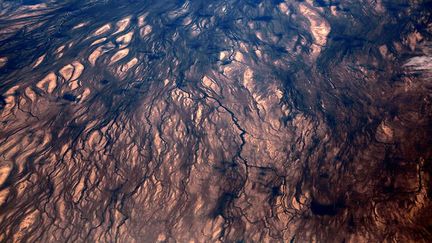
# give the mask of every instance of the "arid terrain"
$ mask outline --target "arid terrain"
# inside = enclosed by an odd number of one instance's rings
[[[57,0],[0,0],[0,242],[381,242],[432,242],[432,2],[427,0],[309,0],[305,1],[285,0]]]

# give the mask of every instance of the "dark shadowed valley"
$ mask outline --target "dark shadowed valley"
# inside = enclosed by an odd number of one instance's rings
[[[63,0],[0,0],[0,242],[352,242],[432,242],[432,2],[427,0],[261,0]]]

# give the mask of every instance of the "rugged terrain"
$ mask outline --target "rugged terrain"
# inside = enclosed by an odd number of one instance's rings
[[[0,1],[0,242],[375,242],[432,242],[432,18],[430,1],[371,0],[347,1],[214,0],[44,1]]]

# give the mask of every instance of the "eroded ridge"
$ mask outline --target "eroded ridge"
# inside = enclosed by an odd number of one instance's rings
[[[426,1],[261,1],[0,1],[0,242],[387,242],[431,242],[432,107],[431,86],[432,33],[431,6]]]

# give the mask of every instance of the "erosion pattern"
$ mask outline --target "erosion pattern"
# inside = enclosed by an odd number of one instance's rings
[[[230,0],[152,1],[8,1],[0,0],[0,242],[364,242],[427,242],[432,240],[432,91],[432,26],[430,1],[326,1]]]

